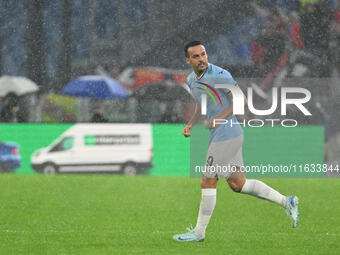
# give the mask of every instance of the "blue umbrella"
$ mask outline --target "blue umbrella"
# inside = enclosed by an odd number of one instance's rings
[[[78,97],[82,97],[98,99],[126,98],[128,95],[127,89],[123,88],[121,84],[114,80],[106,77],[98,76],[82,76],[68,83],[66,87],[61,91],[61,94],[66,95]]]

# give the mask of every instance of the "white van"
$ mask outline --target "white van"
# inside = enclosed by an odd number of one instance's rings
[[[47,174],[64,173],[95,173],[118,172],[129,175],[134,175],[152,167],[152,152],[153,154],[151,128],[151,124],[76,124],[70,128],[65,132],[49,146],[38,150],[32,154],[31,163],[32,168],[39,172]]]

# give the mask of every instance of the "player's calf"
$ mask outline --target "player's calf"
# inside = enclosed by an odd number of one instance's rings
[[[235,192],[239,193],[241,192],[244,185],[246,181],[246,179],[244,173],[239,169],[241,168],[237,168],[237,170],[233,173],[231,175],[227,180],[227,182],[230,188]]]
[[[245,179],[238,178],[236,179],[228,179],[227,182],[230,188],[235,192],[240,193],[245,182]]]

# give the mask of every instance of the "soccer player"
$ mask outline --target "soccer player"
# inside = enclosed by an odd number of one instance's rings
[[[205,47],[198,41],[192,41],[185,46],[185,52],[186,62],[192,67],[193,71],[187,78],[187,83],[196,101],[196,105],[195,112],[191,119],[183,129],[182,132],[185,137],[190,137],[190,133],[193,125],[197,122],[200,116],[200,111],[201,95],[206,92],[208,88],[214,91],[218,92],[222,104],[214,104],[213,99],[207,96],[206,109],[207,128],[210,130],[210,137],[207,155],[206,171],[202,172],[201,187],[202,194],[196,227],[193,229],[188,228],[186,233],[173,236],[173,239],[180,242],[197,241],[204,241],[206,229],[214,209],[216,202],[216,186],[219,178],[225,179],[233,191],[250,195],[273,202],[284,208],[292,222],[292,227],[296,227],[298,222],[298,198],[295,196],[285,196],[280,193],[259,180],[251,179],[246,179],[244,173],[240,167],[243,166],[242,150],[243,138],[243,130],[237,123],[236,117],[233,113],[233,108],[232,93],[228,89],[214,88],[216,84],[228,84],[238,86],[229,72],[219,67],[209,63]],[[233,125],[224,124],[217,126],[213,119],[225,119],[235,124]],[[217,167],[213,168],[210,166],[232,166],[233,171],[216,171]]]

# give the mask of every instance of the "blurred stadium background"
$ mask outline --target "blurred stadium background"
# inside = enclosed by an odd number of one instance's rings
[[[287,195],[294,194],[300,197],[301,227],[291,230],[285,215],[271,204],[234,194],[224,186],[219,188],[218,204],[209,228],[209,238],[202,244],[177,245],[170,237],[192,223],[196,217],[200,196],[199,179],[190,178],[191,149],[199,149],[198,145],[181,135],[181,130],[193,111],[193,99],[187,91],[185,81],[190,69],[185,63],[183,47],[190,40],[200,40],[206,47],[210,62],[229,70],[244,92],[250,87],[254,90],[254,102],[257,109],[268,109],[271,104],[271,87],[303,87],[311,91],[312,97],[306,106],[313,116],[303,116],[295,107],[289,107],[286,118],[296,119],[300,126],[293,128],[273,127],[245,128],[244,157],[246,165],[302,165],[303,170],[308,170],[311,164],[327,164],[326,171],[340,165],[340,2],[336,0],[215,0],[211,1],[193,0],[72,0],[52,1],[48,0],[12,1],[0,0],[0,172],[18,172],[0,175],[0,254],[227,254],[339,254],[339,179],[320,179],[339,176],[339,171],[311,172],[300,174],[248,175],[259,177],[303,177],[299,178],[266,178],[265,182]],[[83,145],[96,147],[96,143],[134,143],[141,140],[143,150],[136,153],[138,145],[123,155],[116,149],[111,158],[118,159],[132,154],[136,157],[144,153],[151,158],[151,167],[147,172],[150,176],[86,175],[66,175],[48,176],[36,174],[31,165],[47,153],[38,149],[48,146],[59,137],[58,142],[49,147],[51,152],[65,153],[62,158],[77,158],[69,149],[78,142],[72,136],[60,137],[65,132],[82,129],[87,126],[90,133],[83,133]],[[121,173],[133,175],[137,173],[136,164],[130,160],[122,165]],[[101,132],[101,125],[112,125],[120,129],[118,135]],[[192,131],[201,138],[205,135],[203,121]],[[138,134],[123,133],[139,124],[146,131]],[[45,162],[42,172],[54,173],[58,168]],[[77,91],[73,87],[87,82],[88,90]],[[205,159],[205,151],[201,150],[195,157]],[[248,113],[246,118],[264,119],[264,116],[254,116]],[[265,118],[280,118],[279,112]],[[94,153],[90,158],[100,158],[100,153]],[[89,80],[96,84],[92,91]]]
[[[0,76],[25,76],[37,85],[37,89],[18,93],[4,78],[1,82],[0,122],[56,123],[99,122],[122,123],[183,123],[189,119],[193,109],[193,100],[185,89],[185,78],[190,71],[184,60],[183,45],[193,39],[201,40],[206,46],[210,62],[229,69],[245,92],[247,87],[253,87],[256,93],[255,102],[258,108],[267,108],[271,101],[270,88],[284,86],[306,87],[312,92],[312,99],[308,104],[312,117],[300,116],[295,109],[290,109],[287,118],[294,118],[302,125],[324,126],[325,162],[334,164],[339,162],[340,134],[339,126],[340,68],[340,8],[337,0],[255,1],[194,1],[120,0],[84,0],[42,1],[35,0],[27,2],[0,1]],[[90,98],[80,96],[76,97],[61,95],[64,87],[79,76],[96,75],[112,78],[126,91],[126,96],[106,98],[101,95]]]

